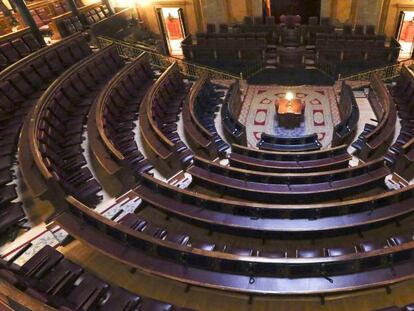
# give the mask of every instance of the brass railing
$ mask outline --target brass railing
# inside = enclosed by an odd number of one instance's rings
[[[322,64],[317,64],[315,65],[316,69],[317,69],[322,72],[329,76],[335,80],[337,79],[336,69],[337,71],[336,65],[327,63],[320,63]]]
[[[119,54],[123,56],[134,58],[139,56],[143,51],[148,53],[151,64],[164,70],[177,61],[181,72],[187,76],[198,78],[204,73],[208,73],[209,78],[215,80],[242,80],[250,77],[263,70],[263,63],[259,62],[246,67],[238,75],[203,65],[187,62],[181,59],[160,54],[155,48],[137,43],[132,43],[124,41],[120,41],[112,38],[104,37],[98,37],[98,42],[100,49],[111,44],[115,44]],[[408,60],[391,65],[346,76],[336,76],[336,64],[317,64],[318,69],[339,81],[370,81],[372,76],[376,74],[384,81],[392,79],[399,75],[403,64],[409,66],[414,64],[414,60]]]
[[[207,73],[210,79],[215,80],[241,80],[246,78],[244,74],[236,75],[205,66],[194,64],[172,57],[166,56],[144,46],[132,43],[121,41],[106,37],[98,37],[98,42],[100,49],[111,44],[115,44],[119,55],[133,58],[138,57],[143,52],[147,52],[150,61],[153,66],[163,69],[165,69],[175,62],[177,62],[181,72],[185,75],[190,77],[199,78],[203,73]],[[256,68],[254,70],[259,71]]]
[[[347,76],[339,76],[338,81],[342,81],[346,80],[351,81],[370,81],[373,75],[379,75],[380,79],[384,81],[393,79],[399,76],[402,66],[405,65],[409,66],[413,64],[414,61],[410,59],[410,60],[400,62],[396,64],[387,66],[380,68],[351,75]]]

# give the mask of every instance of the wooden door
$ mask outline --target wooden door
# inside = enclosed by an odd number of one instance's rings
[[[160,31],[162,38],[162,47],[164,51],[165,54],[170,55],[171,51],[169,44],[169,40],[168,35],[166,28],[165,22],[162,10],[162,8],[156,8],[156,12],[158,23],[159,23]]]

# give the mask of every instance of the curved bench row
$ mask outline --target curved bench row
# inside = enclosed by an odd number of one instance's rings
[[[147,58],[145,54],[142,55],[127,65],[116,75],[111,80],[96,98],[89,114],[87,132],[88,132],[89,144],[97,160],[106,173],[117,180],[125,188],[130,189],[137,181],[142,173],[148,172],[153,168],[140,152],[136,143],[134,130],[136,126],[134,122],[138,120],[138,113],[140,105],[145,95],[154,83],[154,75]]]
[[[327,149],[309,152],[297,152],[293,153],[287,152],[277,152],[261,150],[234,144],[232,146],[232,152],[229,156],[229,162],[231,166],[250,170],[279,173],[302,173],[334,170],[348,167],[349,161],[353,158],[348,154],[346,145],[339,146]]]
[[[359,109],[353,92],[351,87],[347,83],[343,82],[341,90],[340,98],[338,106],[341,118],[341,122],[334,127],[332,142],[332,146],[336,146],[343,143],[347,142],[351,134],[355,132],[358,123],[359,117]]]
[[[26,117],[43,92],[52,81],[67,68],[79,60],[92,53],[86,41],[79,33],[60,42],[36,51],[16,62],[0,72],[0,144],[1,148],[0,155],[0,213],[1,217],[0,224],[0,231],[6,230],[20,223],[25,216],[20,202],[16,202],[17,196],[15,185],[10,184],[15,178],[13,170],[20,131]]]
[[[397,115],[395,105],[392,98],[384,84],[377,75],[373,75],[371,81],[371,89],[369,95],[369,100],[376,116],[378,121],[378,125],[374,125],[367,123],[365,126],[364,131],[360,134],[358,138],[352,145],[356,149],[356,154],[362,161],[367,161],[383,155],[386,151],[393,137]]]
[[[167,303],[139,296],[130,292],[123,288],[110,284],[96,276],[79,265],[66,258],[56,250],[50,246],[47,245],[38,251],[22,266],[18,266],[11,261],[0,261],[0,277],[6,281],[35,299],[54,308],[58,308],[65,311],[74,310],[98,310],[103,311],[124,310],[159,311],[190,311],[190,309],[180,308]],[[24,250],[29,249],[26,246]],[[15,261],[18,257],[13,258]]]
[[[93,176],[87,165],[82,146],[84,129],[93,100],[99,91],[114,74],[125,64],[117,53],[115,46],[110,46],[87,57],[62,74],[45,92],[37,103],[30,120],[25,127],[28,146],[19,152],[30,152],[32,157],[24,167],[23,176],[34,196],[44,196],[51,193],[54,199],[64,198],[66,193],[71,194],[85,202],[95,204],[102,198],[96,194],[102,189]]]
[[[28,27],[26,27],[18,31],[10,33],[6,35],[0,37],[0,71],[23,58],[40,49],[41,47],[40,43],[35,39]]]
[[[246,145],[247,141],[246,134],[246,130],[245,126],[238,121],[238,114],[235,113],[235,110],[239,110],[237,108],[241,106],[241,95],[240,86],[238,81],[235,81],[230,87],[223,102],[221,110],[221,115],[223,128],[225,133],[231,141],[235,142],[242,145]]]
[[[191,143],[192,150],[198,155],[212,159],[222,156],[229,147],[229,146],[218,134],[214,123],[215,113],[220,102],[220,99],[208,77],[207,72],[197,80],[192,87],[183,106],[183,111],[182,111],[185,133]]]
[[[281,152],[303,152],[319,150],[322,146],[318,139],[317,134],[311,134],[302,136],[294,137],[280,137],[265,133],[262,133],[260,141],[257,143],[257,147],[262,150],[265,150]]]
[[[188,166],[192,159],[193,155],[186,145],[181,140],[177,132],[177,126],[178,116],[183,102],[189,91],[189,87],[184,82],[177,63],[174,63],[164,71],[147,93],[140,106],[139,117],[139,125],[141,134],[146,147],[148,148],[149,160],[155,163],[157,167],[167,175],[172,175],[184,167]]]
[[[388,150],[386,157],[388,164],[397,174],[409,181],[414,175],[414,159],[413,155],[414,139],[414,112],[413,107],[414,85],[414,74],[411,69],[404,65],[401,70],[396,86],[390,90],[394,97],[394,102],[396,103],[400,120],[401,127],[399,135],[396,141]]]
[[[345,201],[313,204],[291,205],[263,204],[233,199],[226,199],[199,193],[186,189],[182,189],[169,185],[149,176],[144,176],[141,184],[134,189],[136,195],[149,204],[170,215],[179,217],[191,223],[195,223],[208,228],[217,228],[221,230],[232,232],[242,232],[250,234],[259,234],[272,233],[296,235],[305,237],[319,232],[332,233],[340,233],[346,231],[356,231],[362,228],[374,227],[403,217],[412,214],[414,210],[411,204],[414,202],[412,186],[402,189]]]
[[[413,258],[414,241],[409,237],[391,238],[386,245],[364,250],[332,251],[328,257],[319,257],[320,251],[300,254],[301,258],[287,258],[269,254],[228,248],[228,252],[215,249],[214,244],[187,244],[188,240],[185,236],[173,235],[168,240],[168,233],[156,227],[145,230],[147,225],[138,217],[124,220],[124,224],[118,224],[97,214],[69,196],[69,206],[58,214],[55,221],[72,235],[109,256],[149,273],[173,279],[192,285],[233,291],[262,294],[310,294],[323,295],[329,293],[384,286],[414,277]]]
[[[339,196],[345,196],[351,194],[362,193],[378,187],[384,187],[384,179],[390,172],[384,165],[383,159],[372,162],[359,166],[332,171],[317,173],[295,174],[286,174],[259,172],[223,166],[213,162],[196,157],[193,164],[186,171],[192,175],[193,183],[197,184],[222,195],[226,194],[242,198],[251,201],[263,202],[288,203],[303,203],[318,202],[335,199]]]
[[[270,184],[282,184],[287,185],[293,189],[295,184],[321,184],[325,182],[331,183],[333,187],[336,182],[346,182],[346,179],[358,179],[359,183],[363,184],[363,180],[357,178],[365,175],[369,175],[372,177],[383,178],[391,172],[385,167],[383,159],[379,159],[356,166],[336,170],[308,173],[271,173],[235,168],[234,167],[221,165],[217,162],[213,162],[196,156],[194,159],[193,165],[221,175],[250,182]],[[190,171],[191,167],[187,170]]]

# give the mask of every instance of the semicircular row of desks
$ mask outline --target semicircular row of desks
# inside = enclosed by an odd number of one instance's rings
[[[307,294],[323,295],[328,293],[388,285],[414,276],[412,231],[373,241],[361,239],[351,247],[334,247],[296,250],[294,254],[282,248],[271,251],[258,248],[239,248],[193,237],[190,233],[165,229],[134,213],[128,214],[118,221],[105,218],[92,209],[100,200],[100,184],[89,170],[82,146],[86,130],[92,152],[105,172],[120,184],[120,193],[129,188],[150,207],[196,225],[221,231],[251,235],[295,235],[301,238],[309,238],[321,233],[328,235],[344,232],[359,232],[410,216],[413,211],[413,186],[391,191],[384,186],[384,177],[391,173],[380,157],[355,167],[348,167],[349,156],[344,145],[325,150],[291,154],[259,150],[233,145],[230,160],[234,167],[220,165],[210,159],[225,155],[228,146],[218,133],[214,124],[220,88],[203,76],[192,85],[182,76],[176,62],[157,76],[145,54],[127,63],[112,45],[93,53],[82,35],[76,34],[29,55],[1,72],[0,91],[5,100],[1,102],[2,117],[7,123],[3,129],[1,143],[13,146],[5,159],[10,159],[9,171],[17,146],[19,166],[24,182],[35,197],[50,200],[56,209],[54,220],[73,236],[109,256],[147,272],[193,285],[250,293]],[[152,166],[171,174],[183,169],[193,176],[193,184],[187,189],[180,189],[152,177]],[[195,148],[189,149],[178,134],[177,119],[181,109],[185,117],[193,121],[190,139]],[[137,119],[148,158],[138,149],[134,131]],[[357,193],[362,195],[357,199],[347,198],[340,202],[327,199],[337,196],[346,197]],[[196,96],[202,90],[212,104],[208,105]],[[227,103],[240,100],[235,95],[226,93]],[[298,197],[303,199],[304,204],[286,204]],[[267,162],[264,169],[256,170],[258,160]],[[2,208],[11,203],[2,197]],[[236,84],[229,89],[239,91]],[[376,190],[374,196],[365,193]],[[234,111],[230,104],[228,112]]]

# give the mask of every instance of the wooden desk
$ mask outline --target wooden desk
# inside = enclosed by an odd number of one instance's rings
[[[303,117],[303,109],[304,107],[300,99],[294,99],[290,101],[284,98],[282,98],[276,102],[276,113],[278,121],[280,126],[288,128],[292,128],[299,127]]]

